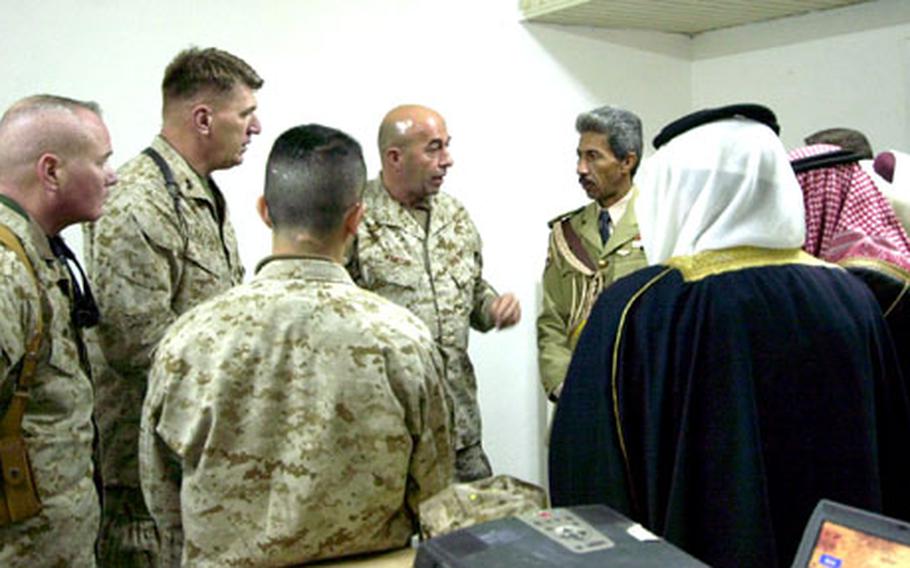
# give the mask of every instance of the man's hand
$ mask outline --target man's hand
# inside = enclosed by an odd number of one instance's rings
[[[506,293],[495,298],[490,304],[490,314],[497,329],[502,329],[510,327],[519,322],[521,315],[520,303],[513,293]]]

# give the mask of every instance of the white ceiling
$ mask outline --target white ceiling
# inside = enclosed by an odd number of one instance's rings
[[[526,20],[532,22],[612,28],[649,30],[694,35],[707,31],[862,3],[870,0],[520,0],[520,7]]]

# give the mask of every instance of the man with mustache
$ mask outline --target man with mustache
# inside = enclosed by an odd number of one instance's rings
[[[453,163],[449,150],[450,139],[444,119],[434,110],[418,105],[403,105],[390,110],[381,124],[378,140],[382,163],[381,175],[368,183],[364,193],[365,214],[349,257],[348,269],[357,284],[412,310],[429,327],[443,356],[446,385],[453,400],[456,438],[456,474],[459,481],[470,481],[490,476],[492,470],[481,444],[481,423],[474,372],[467,352],[469,328],[486,331],[494,327],[501,329],[515,325],[520,319],[520,304],[512,293],[500,295],[481,277],[482,262],[480,237],[465,208],[452,196],[439,192],[446,173]]]
[[[557,217],[549,222],[551,229],[546,265],[543,276],[543,307],[537,321],[538,361],[542,384],[549,398],[554,402],[558,399],[576,340],[599,293],[618,278],[646,266],[646,260],[640,242],[634,208],[636,191],[632,180],[640,162],[642,150],[641,120],[629,111],[609,106],[604,106],[577,116],[576,129],[579,134],[577,172],[580,184],[592,202],[583,207]]]
[[[96,414],[99,426],[104,503],[99,549],[101,566],[154,566],[155,528],[140,492],[137,462],[139,421],[153,349],[176,318],[197,304],[241,282],[243,274],[234,231],[229,220],[224,198],[210,173],[239,165],[252,136],[260,132],[255,93],[264,82],[244,60],[219,49],[190,48],[178,54],[168,65],[162,85],[164,126],[149,148],[119,168],[121,184],[108,203],[103,220],[86,228],[85,253],[103,319],[97,333],[104,361],[96,374]]]

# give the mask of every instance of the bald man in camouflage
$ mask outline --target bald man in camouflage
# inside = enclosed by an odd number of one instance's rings
[[[381,175],[368,183],[364,195],[365,217],[349,256],[348,270],[358,284],[410,309],[429,327],[443,356],[446,383],[453,399],[456,426],[457,474],[460,482],[488,477],[493,472],[481,444],[481,421],[474,370],[467,353],[469,330],[487,331],[493,328],[503,329],[515,325],[520,319],[520,304],[513,294],[499,295],[482,277],[481,239],[464,206],[453,197],[440,191],[447,171],[453,164],[449,149],[450,138],[443,117],[434,110],[418,105],[404,105],[392,109],[381,123],[378,139],[382,165]]]

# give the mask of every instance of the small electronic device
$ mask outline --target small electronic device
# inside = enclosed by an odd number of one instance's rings
[[[501,519],[473,526],[431,539],[421,544],[417,552],[414,568],[539,568],[638,567],[682,568],[707,566],[629,519],[603,505],[591,505],[567,508],[548,509],[529,514]]]
[[[826,500],[821,500],[814,511],[804,532],[792,568],[805,568],[809,567],[836,568],[890,566],[910,566],[910,524],[901,521]]]

